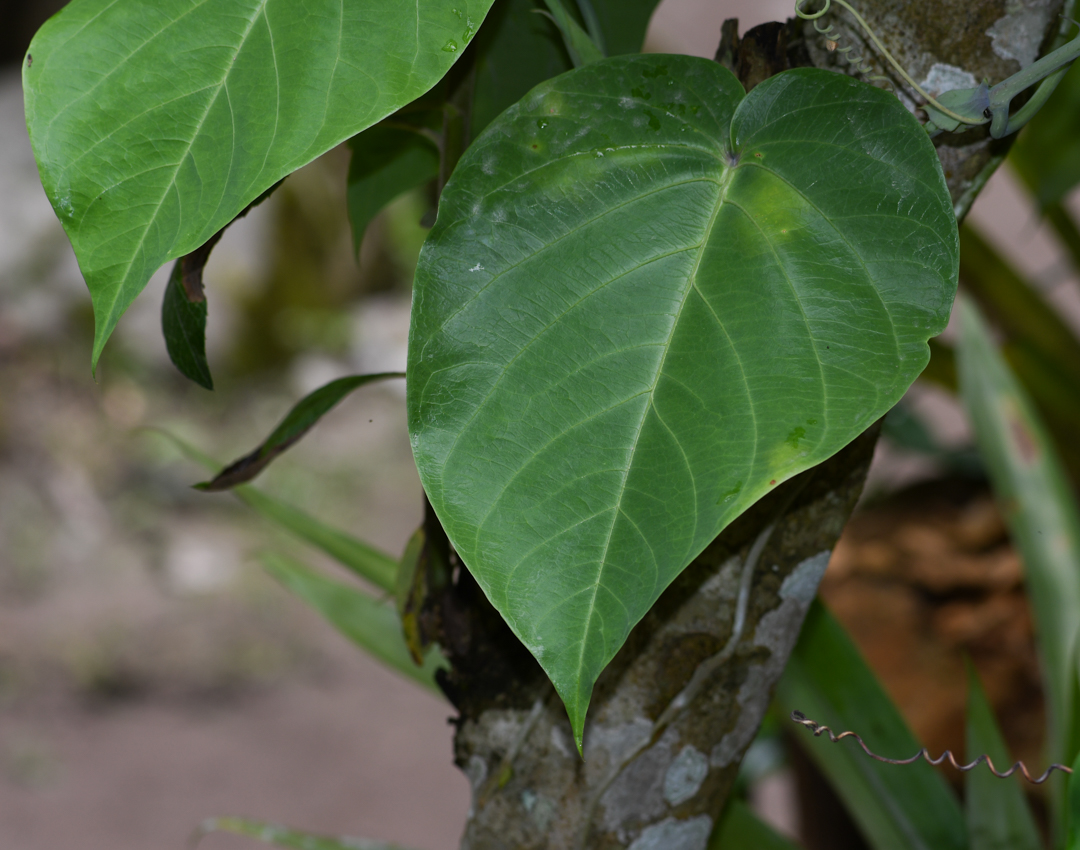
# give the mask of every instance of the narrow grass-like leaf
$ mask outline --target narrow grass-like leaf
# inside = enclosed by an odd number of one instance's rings
[[[1066,803],[1066,850],[1080,850],[1080,754],[1078,754],[1072,765],[1072,773],[1067,782]]]
[[[902,400],[886,415],[881,434],[894,445],[903,449],[924,455],[941,464],[945,469],[969,476],[983,478],[984,474],[981,459],[974,450],[966,447],[958,449],[947,447],[930,431],[925,422]]]
[[[798,845],[781,835],[757,816],[745,802],[739,799],[730,799],[720,820],[713,832],[708,843],[707,850],[798,850]]]
[[[435,681],[435,671],[447,664],[437,646],[429,650],[422,667],[415,664],[406,645],[398,616],[392,607],[359,590],[328,579],[294,560],[278,554],[267,553],[260,557],[266,569],[285,586],[310,604],[343,634],[389,668],[423,685],[435,693],[442,694]]]
[[[1071,389],[1074,400],[1080,399],[1080,341],[1061,316],[971,225],[967,223],[960,231],[961,260],[960,275],[967,289],[1007,334],[1014,344],[1021,344],[1038,353],[1042,369],[1060,372],[1064,386]]]
[[[347,533],[331,526],[295,507],[248,485],[242,485],[231,490],[237,497],[267,519],[329,555],[358,576],[388,593],[396,589],[398,563],[394,558]],[[185,456],[212,471],[221,470],[221,465],[186,441],[163,429],[148,429],[165,437],[178,447]]]
[[[1038,645],[1048,699],[1049,722],[1048,751],[1055,760],[1071,761],[1075,753],[1065,751],[1074,707],[1071,700],[1072,654],[1080,633],[1080,516],[1074,496],[1061,471],[1061,463],[1032,405],[993,344],[986,326],[975,305],[966,299],[959,302],[960,324],[957,358],[961,394],[1012,537],[1024,560],[1026,586],[1032,603]]]
[[[226,832],[253,838],[267,844],[273,844],[288,850],[408,850],[398,845],[360,838],[323,836],[293,830],[279,825],[250,819],[232,817],[211,818],[203,822],[194,838],[196,844],[204,837],[215,832]]]
[[[604,58],[604,54],[588,33],[569,13],[560,0],[545,0],[550,15],[560,33],[574,68],[581,67]]]
[[[1045,208],[1061,202],[1080,181],[1080,63],[1075,63],[1059,84],[1050,98],[1019,136],[1009,153],[1009,160],[1033,193],[1040,207]]]
[[[462,54],[487,13],[492,0],[222,0],[74,0],[38,30],[23,66],[26,119],[43,186],[70,238],[91,293],[96,322],[93,362],[122,314],[160,264],[196,250],[272,184],[431,89]]]
[[[958,254],[955,221],[938,158],[924,131],[892,95],[831,72],[803,68],[776,76],[746,94],[735,77],[716,63],[694,57],[651,55],[605,59],[542,84],[500,116],[466,152],[442,196],[438,219],[421,254],[415,281],[407,385],[410,434],[421,480],[453,544],[496,608],[551,677],[580,736],[593,682],[670,581],[728,524],[776,485],[834,454],[894,405],[928,361],[927,338],[944,329],[955,288]]]
[[[1039,832],[1018,780],[1014,778],[1002,779],[993,775],[985,765],[980,765],[965,774],[965,810],[971,850],[1041,850],[1042,844]],[[968,699],[966,725],[966,761],[971,762],[986,753],[999,771],[1005,770],[1013,763],[989,702],[973,667],[968,664]]]
[[[182,257],[174,265],[166,287],[162,308],[162,329],[168,354],[172,362],[183,375],[208,390],[213,390],[213,383],[205,351],[205,332],[207,317],[207,304],[205,296],[202,292],[193,297],[185,289],[183,284],[184,272]]]
[[[659,4],[659,0],[578,0],[588,26],[591,15],[595,15],[596,20],[603,35],[602,43],[597,42],[608,56],[636,53],[641,51],[650,20]],[[591,14],[585,10],[586,5],[591,7]]]
[[[307,513],[261,491],[246,485],[234,489],[238,498],[266,518],[332,557],[359,577],[368,581],[383,591],[391,592],[395,589],[398,564],[394,558],[347,533],[326,524]]]
[[[608,56],[603,28],[590,0],[576,0],[576,5],[579,11],[586,30],[590,38],[603,55]],[[644,4],[623,3],[624,7]],[[635,50],[621,52],[639,52]]]
[[[924,761],[902,766],[884,764],[868,757],[851,739],[834,742],[799,729],[796,738],[820,768],[874,850],[968,850],[964,815],[954,794],[940,773]],[[796,647],[778,687],[777,700],[785,712],[798,711],[837,732],[855,730],[876,753],[893,758],[908,758],[921,747],[843,629],[818,601],[809,612]]]
[[[199,489],[212,492],[229,489],[253,479],[278,456],[298,441],[324,415],[349,394],[360,387],[373,382],[390,378],[403,378],[405,374],[394,372],[344,377],[333,381],[308,394],[293,407],[266,440],[250,453],[229,465],[210,481],[194,485]]]

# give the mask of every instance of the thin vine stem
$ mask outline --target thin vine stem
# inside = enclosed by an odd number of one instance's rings
[[[845,738],[853,738],[867,755],[877,761],[893,765],[907,765],[922,759],[935,767],[947,760],[955,769],[964,772],[970,771],[984,762],[993,775],[999,778],[1007,778],[1019,771],[1028,782],[1038,785],[1044,783],[1055,769],[1069,775],[1074,772],[1070,767],[1057,763],[1051,764],[1039,777],[1033,778],[1023,761],[1018,761],[1005,771],[997,770],[988,754],[982,754],[968,764],[960,764],[951,751],[946,749],[939,757],[933,758],[925,746],[913,756],[903,759],[894,759],[881,756],[871,751],[860,736],[852,731],[846,731],[839,734],[834,733],[831,728],[808,718],[801,711],[791,711],[791,720],[810,729],[816,738],[827,732],[830,742],[836,743]]]
[[[936,110],[966,125],[970,123],[970,117],[963,116],[947,108],[922,88],[907,72],[899,62],[895,59],[863,17],[845,0],[824,0],[823,8],[813,13],[804,11],[802,7],[808,0],[796,0],[795,9],[796,15],[805,20],[813,21],[818,32],[825,32],[818,26],[817,21],[830,11],[832,3],[835,2],[848,11],[867,34],[879,51],[889,62],[900,76]]]

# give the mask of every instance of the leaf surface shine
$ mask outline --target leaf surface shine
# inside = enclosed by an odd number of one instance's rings
[[[160,265],[199,247],[273,183],[422,94],[441,78],[463,51],[485,16],[493,0],[199,0],[75,0],[38,31],[23,67],[27,122],[43,185],[71,240],[92,296],[96,322],[94,363],[118,319]]]
[[[594,681],[662,591],[725,526],[773,487],[834,454],[894,405],[928,361],[927,338],[943,330],[955,292],[958,258],[955,219],[937,157],[924,132],[893,96],[837,74],[805,68],[771,78],[746,96],[734,76],[715,63],[693,57],[651,55],[610,58],[543,83],[499,117],[467,151],[443,195],[437,222],[421,254],[415,285],[408,371],[408,427],[424,488],[459,554],[508,623],[541,663],[562,696],[579,740]]]

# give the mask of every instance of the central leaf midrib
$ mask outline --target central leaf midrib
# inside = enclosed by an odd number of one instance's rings
[[[183,154],[177,160],[173,173],[166,186],[136,245],[121,277],[122,281],[126,282],[136,258],[140,255],[145,244],[147,236],[157,219],[165,200],[176,183],[176,177],[185,160],[190,154],[206,120],[225,87],[237,59],[260,16],[264,15],[268,0],[259,0],[258,6],[241,36],[219,84],[217,92],[209,100],[207,106],[199,120]],[[113,322],[116,306],[124,290],[123,284],[115,289],[108,311],[108,322]],[[105,322],[100,327],[107,327]]]
[[[576,673],[579,691],[582,678],[585,652],[595,619],[596,601],[603,576],[609,550],[626,491],[626,486],[640,440],[641,433],[650,410],[653,406],[653,398],[671,347],[671,341],[674,336],[690,293],[694,288],[703,257],[718,216],[725,202],[727,193],[735,170],[721,161],[721,175],[718,183],[719,189],[714,207],[705,228],[694,265],[687,277],[687,282],[677,315],[673,319],[665,347],[654,374],[651,387],[646,391],[650,401],[644,406],[619,487],[617,500],[612,510],[612,519],[599,561],[599,566],[589,605],[589,613],[580,647]],[[695,529],[701,516],[695,506]],[[580,695],[575,693],[575,702]]]
[[[699,177],[664,185],[608,208],[598,215],[575,226],[519,261],[501,270],[485,283],[460,307],[449,315],[428,335],[419,359],[423,359],[429,344],[437,338],[451,321],[463,312],[500,279],[510,272],[534,260],[544,252],[586,227],[627,206],[664,191],[693,183],[716,182]],[[695,250],[692,246],[652,257],[645,262],[630,268],[578,299],[516,352],[483,398],[477,404],[471,416],[461,426],[457,436],[444,454],[444,462],[449,463],[451,457],[467,430],[504,379],[510,366],[530,347],[541,334],[552,326],[569,311],[615,281],[652,263],[689,250]],[[436,373],[432,372],[427,377],[425,387]]]

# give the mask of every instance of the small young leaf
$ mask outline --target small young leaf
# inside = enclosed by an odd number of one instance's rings
[[[976,306],[965,298],[958,304],[960,323],[957,358],[961,395],[998,499],[1024,563],[1026,581],[1036,625],[1036,635],[1048,698],[1048,752],[1067,762],[1076,754],[1065,750],[1073,715],[1077,708],[1071,700],[1072,653],[1080,634],[1080,515],[1074,495],[1061,470],[1061,464],[1035,410],[1000,355]]]
[[[423,524],[410,536],[398,567],[394,591],[396,607],[400,616],[404,617],[406,608],[412,594],[415,576],[426,540],[426,534]]]
[[[205,333],[207,317],[207,305],[203,280],[203,273],[212,251],[224,234],[224,228],[209,238],[202,246],[178,259],[173,266],[167,286],[162,309],[162,328],[168,354],[180,372],[206,389],[213,390],[213,385],[205,352]],[[267,199],[281,184],[283,180],[275,183],[238,214],[234,222]]]
[[[447,663],[436,646],[429,650],[421,667],[415,664],[403,637],[400,620],[392,607],[359,590],[328,579],[294,560],[280,555],[268,553],[260,558],[268,572],[317,610],[344,635],[388,667],[423,685],[435,693],[443,694],[435,682],[435,671]]]
[[[937,155],[925,132],[893,95],[828,71],[800,68],[768,79],[747,95],[738,80],[715,62],[693,57],[650,55],[606,59],[547,81],[501,115],[465,153],[441,197],[439,217],[421,253],[415,280],[408,371],[409,429],[421,481],[456,550],[500,613],[549,674],[580,737],[593,684],[635,625],[675,577],[724,527],[775,486],[836,453],[897,402],[928,361],[927,339],[944,329],[955,290],[958,256],[955,218]]]
[[[993,775],[986,765],[979,765],[965,774],[965,811],[970,841],[970,850],[1041,850],[1042,844],[1039,832],[1023,792],[1016,779],[1002,779]],[[969,693],[968,697],[966,739],[966,761],[971,762],[983,754],[987,755],[999,771],[1005,770],[1013,763],[988,700],[974,669],[969,662],[968,669]]]
[[[352,138],[349,142],[352,154],[347,182],[347,207],[352,230],[355,250],[359,251],[364,232],[377,213],[398,196],[437,177],[439,170],[439,152],[434,140],[422,131],[434,121],[422,120],[414,127],[398,114]],[[423,113],[436,117],[441,125],[441,110],[427,109]]]
[[[212,492],[226,490],[253,479],[278,456],[298,441],[324,415],[355,389],[375,381],[391,378],[404,378],[404,373],[390,372],[367,375],[350,376],[334,380],[310,393],[295,405],[265,441],[253,451],[229,465],[210,481],[195,485],[197,489]]]
[[[419,664],[429,648],[436,640],[425,615],[432,598],[436,598],[449,581],[449,569],[438,546],[432,545],[428,537],[426,528],[423,524],[409,540],[398,571],[396,594],[396,602],[406,643],[414,660]]]
[[[706,850],[798,850],[798,845],[778,833],[770,826],[757,817],[746,803],[738,799],[730,799],[719,821],[711,836]]]
[[[866,838],[875,850],[968,850],[965,818],[954,794],[942,775],[923,760],[905,766],[890,765],[871,759],[851,739],[835,742],[799,731],[798,740],[825,775]],[[799,711],[836,731],[856,730],[875,752],[893,758],[906,758],[916,753],[920,747],[899,713],[839,623],[816,601],[808,614],[798,642],[777,689],[777,702],[786,712]]]
[[[231,817],[209,819],[203,822],[195,836],[196,844],[205,836],[215,832],[226,832],[249,837],[290,850],[408,850],[398,845],[358,838],[321,836],[297,831],[274,824],[255,820]]]
[[[185,258],[179,258],[174,265],[166,287],[162,308],[162,331],[170,359],[183,375],[208,390],[213,390],[213,383],[205,353],[205,332],[207,317],[207,302],[200,285],[198,296],[193,298],[184,286],[185,272]]]

